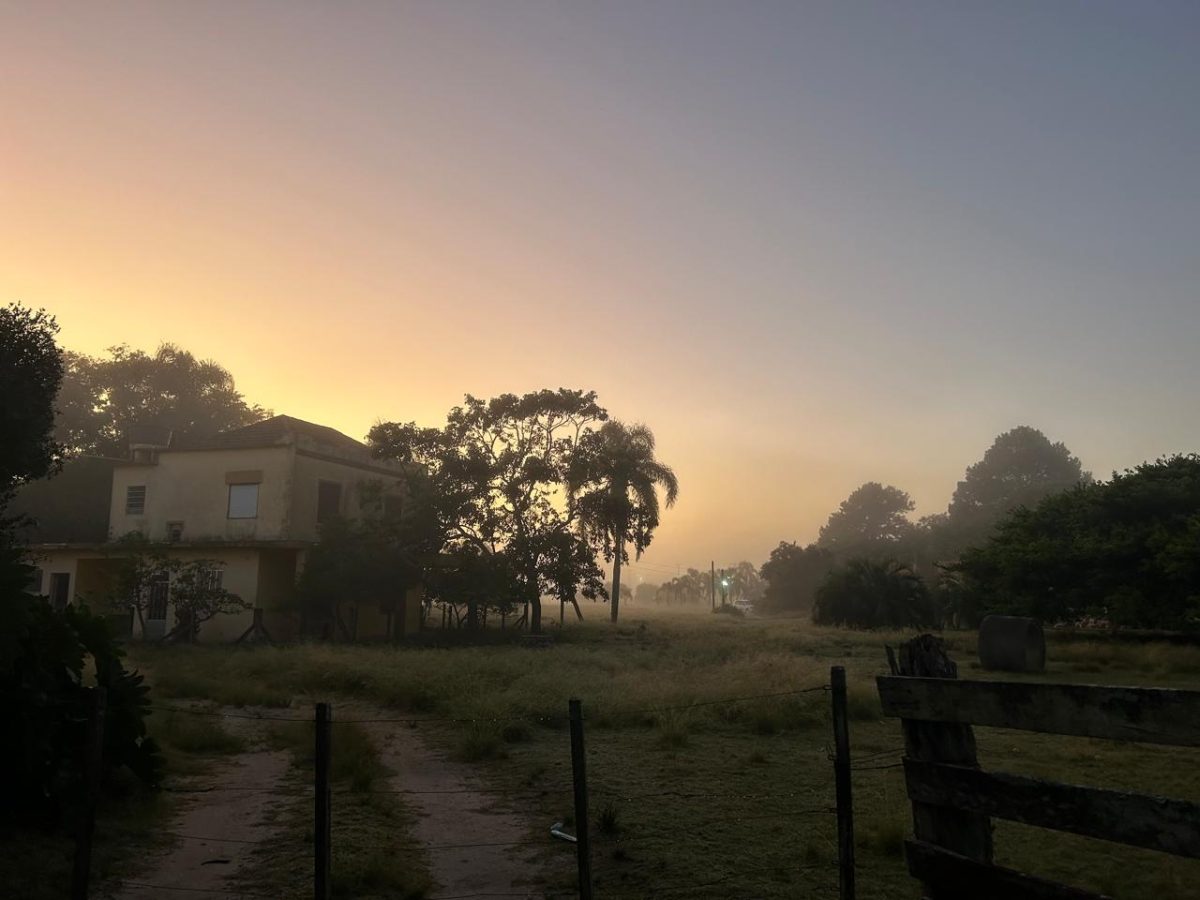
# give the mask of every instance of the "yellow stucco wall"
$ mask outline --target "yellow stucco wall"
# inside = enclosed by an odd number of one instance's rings
[[[288,446],[266,448],[210,451],[163,452],[156,464],[131,464],[114,470],[109,535],[114,538],[138,530],[153,541],[165,540],[167,523],[173,521],[184,522],[183,540],[285,540],[289,538],[293,450]],[[252,519],[228,519],[229,486],[225,480],[228,472],[262,471],[258,494],[258,516]],[[146,487],[145,515],[126,516],[127,487],[142,484]]]
[[[342,485],[340,515],[348,519],[357,519],[363,516],[362,493],[363,487],[377,482],[394,492],[398,490],[399,480],[397,476],[327,459],[318,458],[298,452],[295,458],[291,538],[297,540],[316,541],[319,536],[317,517],[318,484],[323,480]]]

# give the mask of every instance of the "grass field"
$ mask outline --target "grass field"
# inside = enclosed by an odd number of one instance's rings
[[[868,899],[917,896],[901,860],[910,813],[897,763],[902,742],[898,722],[881,718],[872,677],[885,671],[884,643],[900,643],[907,635],[823,630],[801,620],[738,619],[707,614],[676,616],[632,610],[620,627],[595,622],[567,629],[550,650],[501,645],[433,649],[311,645],[255,648],[135,648],[132,659],[148,671],[158,697],[304,709],[317,699],[337,701],[361,698],[414,718],[430,741],[477,765],[490,783],[546,826],[530,838],[546,841],[545,854],[570,854],[569,846],[544,839],[550,824],[571,814],[569,743],[564,720],[569,696],[584,700],[598,897],[694,896],[833,897],[836,878],[827,692],[820,691],[726,703],[713,701],[803,690],[826,684],[831,664],[846,665],[850,684],[860,896]],[[1185,750],[977,729],[984,767],[1200,800],[1200,754]],[[1123,897],[1194,897],[1200,864],[1001,822],[996,835],[997,861]],[[1200,649],[1156,643],[1051,642],[1047,680],[1200,687]],[[977,677],[972,633],[948,633],[946,642],[964,677]],[[387,819],[391,835],[403,821]]]

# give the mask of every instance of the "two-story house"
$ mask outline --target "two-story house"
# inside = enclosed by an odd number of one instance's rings
[[[13,508],[35,520],[29,546],[39,569],[35,589],[60,606],[80,597],[92,604],[121,602],[113,596],[114,574],[119,563],[118,538],[136,531],[178,560],[211,559],[221,585],[250,603],[273,638],[294,637],[299,619],[288,607],[307,552],[319,540],[321,524],[335,517],[356,518],[382,497],[401,495],[402,477],[396,466],[372,459],[367,446],[333,429],[286,416],[278,416],[201,441],[133,444],[128,460],[84,458],[71,461],[56,478],[26,486]],[[419,628],[420,590],[409,590],[400,598],[347,598],[355,637],[401,637]],[[174,625],[168,582],[154,594],[145,621],[145,639],[160,637]],[[201,627],[202,640],[237,640],[254,621],[249,612],[212,619]]]

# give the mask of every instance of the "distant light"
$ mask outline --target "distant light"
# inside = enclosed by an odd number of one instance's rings
[[[727,587],[729,586],[729,582],[727,579],[723,579],[722,582],[722,586]]]

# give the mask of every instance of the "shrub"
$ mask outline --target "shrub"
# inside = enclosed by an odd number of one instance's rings
[[[96,685],[107,689],[103,755],[103,779],[110,784],[113,771],[125,767],[149,785],[158,783],[163,759],[154,740],[146,736],[145,718],[149,703],[142,675],[124,670],[122,655],[104,618],[93,616],[86,606],[68,606],[62,613],[52,609],[43,598],[31,596],[15,585],[28,581],[28,569],[11,548],[0,548],[0,634],[0,699],[8,718],[4,740],[0,742],[0,766],[9,775],[2,815],[17,822],[33,820],[51,824],[82,794],[83,756],[90,696],[84,670],[90,657]]]
[[[832,571],[818,589],[812,616],[816,624],[858,628],[877,628],[930,627],[937,624],[936,606],[922,579],[905,566],[894,560],[855,559]]]

